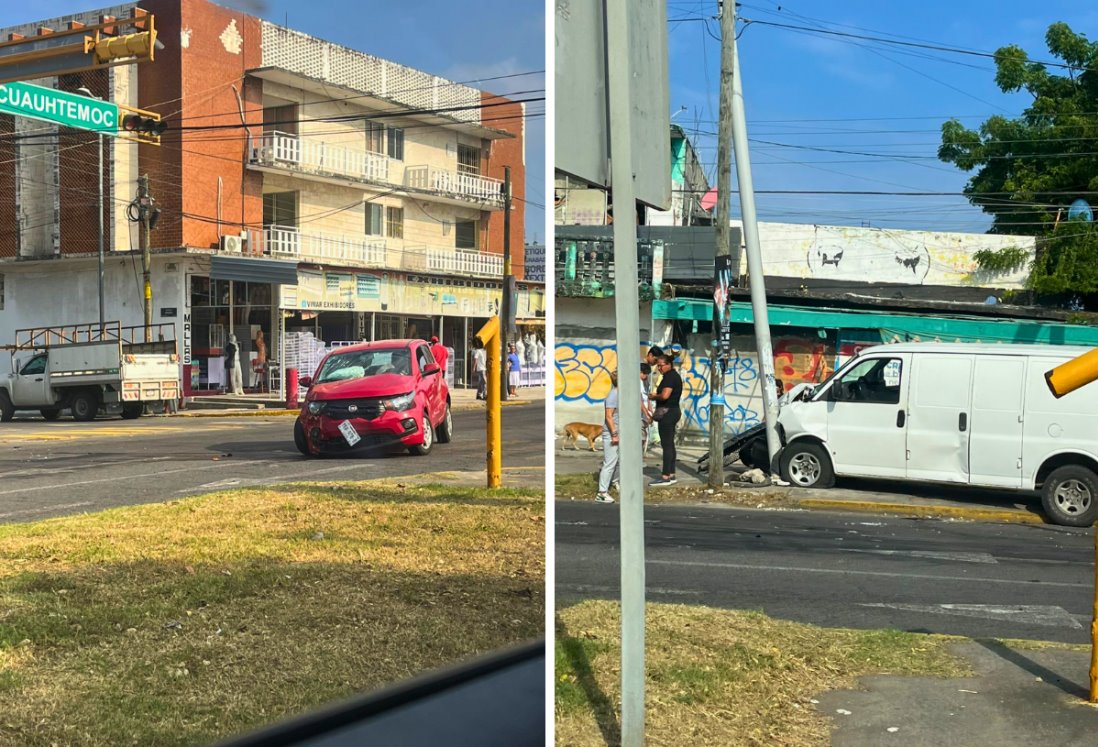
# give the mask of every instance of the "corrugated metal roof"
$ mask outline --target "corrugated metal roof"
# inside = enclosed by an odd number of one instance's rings
[[[213,255],[211,259],[210,278],[221,280],[231,280],[284,285],[298,285],[297,262],[256,257]]]

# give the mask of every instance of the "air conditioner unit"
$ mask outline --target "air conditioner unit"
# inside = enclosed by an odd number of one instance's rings
[[[242,252],[243,238],[238,235],[226,235],[221,237],[220,242],[220,249],[225,252],[238,253]]]

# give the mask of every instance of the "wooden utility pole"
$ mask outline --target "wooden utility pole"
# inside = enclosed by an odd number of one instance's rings
[[[151,277],[151,239],[152,199],[149,193],[149,176],[145,174],[139,177],[139,192],[138,196],[139,212],[144,231],[142,250],[142,262],[144,286],[144,312],[145,342],[152,342],[152,300]]]
[[[504,209],[503,268],[499,342],[501,353],[501,364],[499,368],[500,390],[500,400],[509,399],[508,376],[508,353],[507,346],[511,339],[510,321],[513,314],[511,292],[513,281],[511,274],[510,225],[511,201],[511,183],[510,166],[505,166],[503,187]]]
[[[723,452],[724,424],[724,380],[725,352],[722,347],[723,329],[727,313],[729,285],[725,285],[723,293],[719,291],[721,280],[722,257],[730,257],[730,223],[732,119],[734,14],[728,6],[732,3],[725,1],[720,16],[721,42],[721,70],[720,75],[717,168],[717,203],[715,209],[716,230],[714,276],[713,348],[711,353],[709,419],[709,462],[708,485],[713,488],[724,487]]]

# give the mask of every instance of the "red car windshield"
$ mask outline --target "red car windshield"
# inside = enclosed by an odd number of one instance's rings
[[[327,358],[318,373],[315,380],[317,384],[353,379],[382,374],[411,375],[411,362],[409,350],[405,348],[384,348],[342,353],[334,353]]]

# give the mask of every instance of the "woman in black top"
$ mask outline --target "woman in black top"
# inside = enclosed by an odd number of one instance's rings
[[[673,357],[666,354],[658,355],[656,365],[662,376],[657,392],[648,396],[656,402],[657,414],[665,407],[666,411],[657,420],[663,459],[661,479],[650,483],[654,486],[663,486],[676,484],[675,465],[677,456],[674,441],[675,428],[681,417],[680,401],[683,385],[679,373],[673,369]]]

